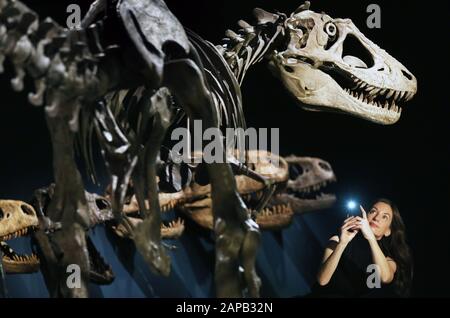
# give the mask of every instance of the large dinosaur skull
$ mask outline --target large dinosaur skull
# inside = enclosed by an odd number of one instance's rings
[[[3,257],[2,260],[6,273],[26,273],[38,271],[39,267],[39,261],[36,255],[20,255],[12,250],[5,241],[26,235],[32,232],[38,225],[38,219],[35,211],[32,206],[20,201],[4,200],[0,200],[0,247],[3,253]]]
[[[287,45],[282,51],[276,52],[271,56],[271,66],[286,87],[301,104],[304,109],[319,111],[326,110],[348,113],[381,124],[393,124],[399,120],[401,113],[401,104],[411,99],[417,91],[417,82],[415,77],[398,61],[363,35],[350,19],[334,19],[323,13],[317,13],[309,10],[308,2],[294,12],[284,23]]]
[[[289,165],[289,171],[290,179],[288,182],[288,187],[294,191],[303,192],[312,192],[318,190],[328,182],[335,181],[335,176],[330,164],[322,159],[309,157],[299,157],[291,155],[291,156],[285,158]]]

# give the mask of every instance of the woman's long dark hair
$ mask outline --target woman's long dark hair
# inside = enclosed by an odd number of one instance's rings
[[[390,199],[380,198],[374,203],[382,202],[389,205],[393,212],[392,222],[390,227],[391,231],[391,235],[385,239],[382,239],[380,243],[381,247],[386,253],[390,257],[396,262],[397,268],[394,280],[394,285],[399,296],[404,297],[409,297],[412,283],[413,271],[413,265],[411,253],[409,246],[407,244],[406,239],[405,226],[400,214],[398,208]]]

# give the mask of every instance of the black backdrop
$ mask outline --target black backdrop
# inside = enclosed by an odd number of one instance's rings
[[[326,12],[333,17],[351,18],[364,34],[404,64],[418,79],[418,93],[405,109],[399,122],[392,126],[380,126],[358,119],[342,115],[306,112],[298,108],[280,84],[267,70],[264,63],[249,71],[243,86],[244,106],[248,125],[254,127],[280,127],[281,153],[313,156],[323,158],[331,163],[338,177],[336,190],[339,200],[335,208],[296,218],[293,226],[281,233],[265,233],[263,239],[264,246],[258,257],[258,266],[264,283],[263,294],[267,296],[289,296],[306,294],[313,279],[324,242],[334,232],[344,215],[343,204],[349,198],[354,198],[368,206],[373,199],[382,196],[389,197],[397,203],[404,218],[415,264],[414,296],[450,296],[448,268],[450,253],[448,233],[449,223],[449,155],[448,66],[448,17],[448,4],[441,1],[416,2],[396,1],[377,1],[381,8],[382,18],[382,29],[368,29],[365,24],[368,1],[313,1],[311,9]],[[14,94],[9,86],[10,68],[7,64],[7,73],[0,77],[0,198],[27,200],[34,189],[51,182],[51,148],[42,110],[26,103],[26,93]],[[111,249],[111,238],[100,228],[93,234],[97,243],[115,267],[118,278],[112,287],[92,289],[96,296],[213,296],[211,275],[213,266],[212,244],[208,234],[189,223],[190,227],[174,253],[174,272],[168,281],[149,274],[138,256],[132,254],[132,260],[124,265],[118,262],[117,246]],[[240,19],[251,20],[251,9],[257,7],[289,13],[301,3],[294,1],[246,0],[208,1],[204,0],[180,1],[172,0],[167,3],[184,25],[214,43],[219,43],[226,29],[236,29],[236,22]],[[80,3],[85,13],[90,1],[60,0],[30,0],[25,2],[43,17],[49,15],[62,24],[66,19],[66,6],[71,3]],[[40,275],[8,276],[8,287],[12,296],[46,296]],[[16,245],[27,245],[23,240]]]

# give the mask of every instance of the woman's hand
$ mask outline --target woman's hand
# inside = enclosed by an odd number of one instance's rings
[[[359,224],[359,221],[357,217],[353,216],[348,218],[344,221],[344,222],[340,230],[339,244],[347,245],[356,235],[358,233],[358,229],[357,228]]]
[[[366,239],[370,241],[371,240],[376,240],[376,238],[369,223],[367,218],[367,214],[363,207],[360,204],[360,208],[363,217],[356,217],[358,221],[357,229],[360,230],[365,238]]]

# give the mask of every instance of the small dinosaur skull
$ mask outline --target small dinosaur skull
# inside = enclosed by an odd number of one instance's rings
[[[307,191],[314,191],[319,189],[320,187],[328,182],[335,181],[335,176],[330,164],[322,159],[309,157],[302,157],[290,156],[285,158],[289,165],[289,171],[290,179],[288,182],[288,187],[294,191],[302,192]]]
[[[0,247],[3,253],[2,261],[6,273],[27,273],[39,271],[39,261],[36,255],[18,255],[5,241],[18,237],[25,236],[35,230],[38,225],[38,221],[36,213],[32,206],[20,201],[4,200],[0,200]]]
[[[348,113],[381,124],[393,124],[399,120],[401,113],[400,104],[411,99],[417,91],[417,82],[415,77],[399,62],[363,35],[350,19],[334,19],[326,14],[310,11],[308,2],[295,11],[284,23],[286,35],[286,46],[273,54],[271,58],[271,67],[289,91],[301,104],[304,109],[317,111],[326,110]]]
[[[32,206],[23,202],[19,201],[5,200],[0,200],[0,240],[4,241],[17,236],[22,235],[30,229],[38,226],[38,221],[36,213]]]
[[[336,195],[328,193],[326,194],[322,192],[329,185],[337,180],[330,164],[322,159],[307,157],[298,157],[292,155],[284,159],[289,163],[289,179],[286,191],[274,196],[269,203],[269,205],[276,205],[285,204],[289,205],[295,214],[301,214],[331,207],[336,202]]]

